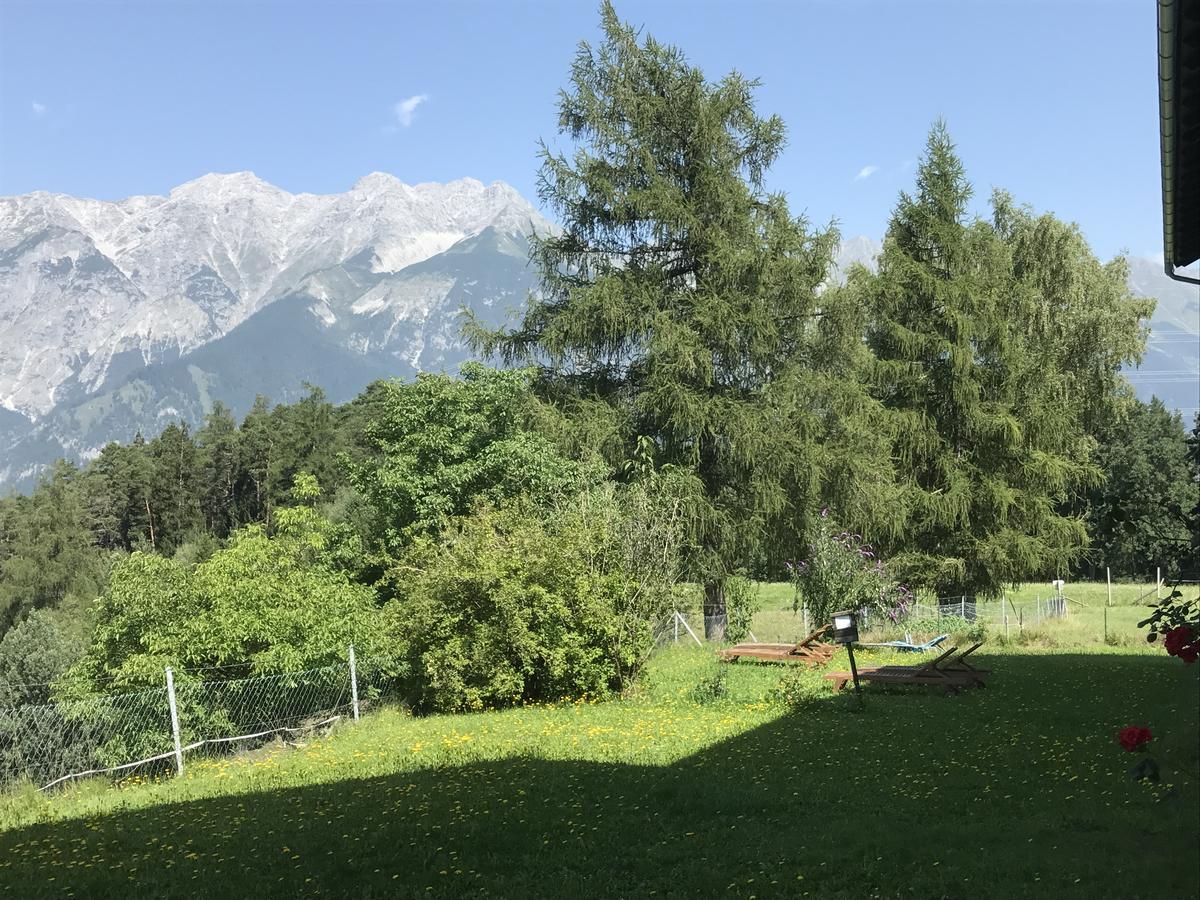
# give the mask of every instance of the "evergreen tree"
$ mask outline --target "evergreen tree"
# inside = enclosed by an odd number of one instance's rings
[[[128,457],[131,449],[111,441],[87,467],[84,476],[84,487],[86,502],[91,520],[93,539],[98,546],[108,549],[129,549],[130,512],[129,508],[130,490],[128,475]]]
[[[185,538],[190,531],[202,527],[201,509],[199,503],[197,449],[185,422],[167,426],[151,444],[152,474],[150,504],[155,516],[156,550],[169,555]]]
[[[138,431],[129,449],[125,473],[128,490],[128,549],[136,549],[144,544],[152,550],[156,549],[156,511],[152,504],[152,495],[154,476],[154,466],[150,447]]]
[[[271,414],[269,401],[260,394],[242,423],[240,438],[240,473],[238,489],[239,520],[244,523],[260,522],[270,525],[272,506],[272,491],[278,480],[279,459],[278,436]]]
[[[239,439],[237,425],[227,406],[217,400],[206,417],[204,427],[195,435],[199,451],[199,480],[200,504],[207,531],[219,537],[226,537],[237,525],[236,488],[239,471]]]
[[[307,395],[296,403],[278,406],[271,413],[280,440],[278,470],[273,484],[280,486],[290,485],[295,477],[302,472],[315,476],[327,495],[331,495],[346,479],[337,458],[342,439],[335,428],[334,408],[321,388],[306,383]],[[274,495],[275,504],[286,501],[287,496]]]
[[[860,467],[873,458],[875,439],[864,423],[869,401],[843,370],[855,355],[824,368],[819,361],[821,339],[840,342],[836,297],[818,298],[838,235],[831,229],[810,231],[804,220],[792,217],[784,197],[766,192],[763,176],[785,145],[784,125],[778,116],[760,117],[753,106],[754,83],[735,72],[712,84],[675,49],[648,38],[643,43],[606,1],[602,8],[603,41],[597,49],[581,43],[573,65],[570,88],[559,95],[559,127],[576,145],[571,158],[542,147],[539,195],[559,215],[563,231],[535,237],[533,256],[541,275],[541,292],[531,299],[520,329],[492,335],[476,324],[473,337],[482,348],[510,360],[542,363],[542,392],[572,412],[580,427],[619,471],[642,439],[649,439],[656,463],[694,470],[704,487],[695,511],[691,576],[705,582],[706,631],[714,638],[724,633],[724,579],[738,568],[763,564],[803,533],[805,515],[827,489],[848,488],[835,498],[848,520],[871,518]]]
[[[902,194],[891,219],[877,275],[857,270],[850,286],[865,298],[869,319],[867,342],[875,358],[872,390],[888,410],[887,422],[900,490],[889,548],[899,553],[893,567],[912,583],[948,595],[996,594],[1007,582],[1061,575],[1081,556],[1087,537],[1082,517],[1062,512],[1065,499],[1099,480],[1087,426],[1118,402],[1122,387],[1118,366],[1138,354],[1140,308],[1117,281],[1121,266],[1100,267],[1075,229],[1046,216],[1037,221],[999,194],[994,200],[995,224],[967,218],[971,189],[944,123],[936,123],[930,134],[913,195]],[[1089,321],[1083,339],[1069,333]]]

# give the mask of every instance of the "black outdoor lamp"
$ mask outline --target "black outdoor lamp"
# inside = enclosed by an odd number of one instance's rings
[[[846,644],[856,695],[858,696],[860,705],[863,702],[853,650],[853,643],[859,639],[858,630],[858,616],[857,612],[850,610],[832,613],[832,635],[834,642]]]
[[[857,623],[857,613],[853,611],[843,611],[833,613],[832,626],[832,636],[834,641],[838,643],[851,644],[859,639]]]

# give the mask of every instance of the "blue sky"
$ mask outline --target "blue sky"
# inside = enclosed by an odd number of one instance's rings
[[[533,198],[536,139],[555,136],[555,100],[578,41],[599,38],[596,2],[218,2],[0,2],[0,195],[46,190],[108,199],[162,192],[207,172],[248,170],[291,191],[340,192],[371,171],[388,171],[411,183],[463,177],[506,181]],[[782,114],[789,128],[789,147],[769,176],[769,186],[787,193],[794,210],[822,223],[837,217],[844,235],[881,236],[898,191],[910,184],[928,125],[941,114],[949,123],[981,202],[995,185],[1081,225],[1097,253],[1150,255],[1161,250],[1154,3],[957,0],[950,2],[619,2],[621,17],[680,47],[713,79],[734,68],[762,80],[759,111]]]

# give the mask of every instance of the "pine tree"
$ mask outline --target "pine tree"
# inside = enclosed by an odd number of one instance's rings
[[[642,439],[650,439],[656,463],[694,470],[704,489],[695,511],[691,576],[705,583],[706,631],[715,638],[724,633],[724,579],[738,568],[762,565],[803,531],[803,519],[830,485],[847,487],[843,501],[849,519],[870,512],[857,467],[872,456],[873,436],[863,424],[867,400],[854,379],[845,377],[846,358],[819,365],[820,341],[839,342],[840,319],[818,297],[838,235],[831,229],[810,231],[804,219],[792,217],[784,197],[766,192],[762,178],[785,144],[783,122],[754,112],[755,83],[735,72],[712,84],[675,48],[639,36],[605,3],[602,8],[603,41],[596,49],[581,43],[573,65],[570,88],[559,95],[559,126],[576,146],[569,158],[542,145],[539,195],[558,215],[563,231],[535,237],[533,256],[541,275],[541,292],[530,300],[521,328],[498,336],[476,326],[475,341],[509,361],[539,361],[542,392],[572,412],[589,441],[600,445],[618,472]]]
[[[306,383],[307,396],[293,404],[277,406],[271,413],[279,440],[278,470],[273,482],[281,487],[291,485],[297,474],[304,472],[316,477],[326,496],[332,494],[345,480],[337,455],[340,448],[340,436],[335,427],[334,408],[320,387]],[[274,497],[276,504],[287,499],[281,495]]]

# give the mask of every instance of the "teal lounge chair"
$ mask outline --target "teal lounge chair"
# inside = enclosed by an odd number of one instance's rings
[[[913,643],[910,636],[906,635],[906,640],[899,640],[881,643],[857,644],[862,647],[879,647],[890,648],[906,652],[915,652],[922,653],[939,648],[940,644],[949,638],[949,634],[942,634],[922,644]]]

